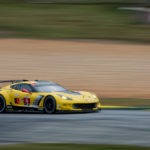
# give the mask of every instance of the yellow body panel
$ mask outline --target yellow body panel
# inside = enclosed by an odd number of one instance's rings
[[[17,90],[11,88],[12,85],[19,84],[17,83],[7,86],[0,89],[0,96],[1,94],[4,98],[7,106],[22,107],[31,108],[44,109],[44,99],[48,96],[53,96],[56,102],[56,110],[60,110],[75,111],[81,111],[84,109],[74,108],[75,104],[96,104],[96,107],[91,110],[96,110],[101,109],[101,105],[98,98],[92,94],[88,92],[79,91],[80,94],[81,92],[81,95],[73,95],[66,93],[60,92],[42,93],[36,92],[31,93],[27,93]],[[22,82],[20,83],[29,84],[36,83],[36,81],[28,81],[24,82]],[[63,99],[61,95],[72,98],[70,99],[72,100]]]

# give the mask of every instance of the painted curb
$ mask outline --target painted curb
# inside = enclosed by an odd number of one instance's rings
[[[104,110],[145,110],[150,111],[150,107],[137,107],[123,106],[102,106],[100,107]]]

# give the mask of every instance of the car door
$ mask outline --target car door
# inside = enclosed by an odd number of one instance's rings
[[[19,106],[17,107],[21,106],[24,106],[24,104],[22,100],[21,101],[21,97],[22,97],[24,93],[22,92],[20,88],[20,84],[14,84],[16,85],[12,85],[11,88],[12,89],[11,92],[11,96],[12,106]]]
[[[20,97],[23,102],[25,108],[26,107],[30,107],[31,105],[32,89],[29,84],[21,84],[20,87],[20,89],[22,93],[21,97]]]
[[[25,93],[21,95],[21,99],[23,100],[25,108],[26,107],[36,107],[35,102],[37,101],[35,101],[37,98],[37,93],[34,93],[33,90],[32,86],[29,84],[21,84],[20,89],[21,87],[21,91],[25,91],[21,93]]]

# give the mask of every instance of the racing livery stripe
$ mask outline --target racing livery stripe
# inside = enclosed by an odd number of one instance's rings
[[[33,105],[39,105],[40,102],[44,96],[43,95],[39,95],[39,97],[38,95],[33,103]]]

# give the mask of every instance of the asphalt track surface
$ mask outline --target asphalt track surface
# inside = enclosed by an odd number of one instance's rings
[[[124,144],[146,146],[150,146],[150,111],[140,111],[114,110],[104,110],[100,113],[87,113],[65,114],[57,114],[51,115],[43,114],[21,113],[10,113],[0,114],[0,144],[13,144],[18,143],[39,142],[48,142],[53,143],[57,142],[62,143],[84,143],[107,144]]]

